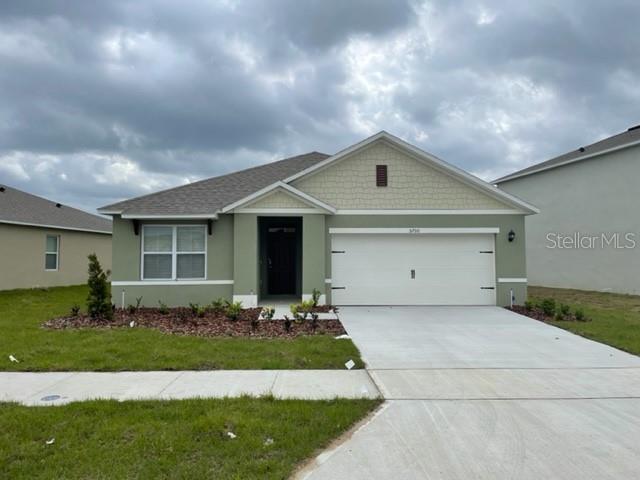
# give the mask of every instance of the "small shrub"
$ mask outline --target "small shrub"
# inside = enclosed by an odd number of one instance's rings
[[[292,324],[292,319],[290,318],[286,315],[284,315],[284,323],[285,331],[290,333]]]
[[[301,322],[305,319],[305,314],[302,309],[302,304],[291,304],[290,307],[290,312],[292,313],[293,317],[296,322]]]
[[[108,320],[112,320],[114,310],[111,303],[111,296],[107,279],[110,274],[110,271],[104,271],[95,253],[88,255],[89,263],[89,267],[88,271],[89,275],[88,280],[89,293],[87,299],[87,310],[91,318],[103,318]]]
[[[210,305],[210,309],[215,312],[218,313],[223,311],[229,302],[223,298],[219,298],[217,299],[212,301]]]
[[[309,299],[309,300],[301,302],[300,307],[300,309],[305,315],[309,315],[313,310],[315,306],[314,304],[314,300],[313,299]]]
[[[262,317],[267,320],[272,320],[274,316],[275,312],[275,308],[271,306],[264,306],[261,312]]]
[[[126,309],[126,310],[129,315],[133,315],[136,313],[137,309],[135,305],[131,304],[129,304]]]
[[[321,295],[321,291],[315,288],[312,291],[312,305],[313,307],[317,307]]]
[[[199,304],[197,303],[191,303],[191,301],[189,304],[189,308],[193,317],[197,316],[201,308]]]
[[[561,321],[565,319],[565,317],[561,310],[559,309],[558,309],[555,314],[554,319],[557,321]]]
[[[581,309],[576,309],[574,313],[575,319],[578,321],[585,321],[586,319],[586,317],[583,310]]]
[[[318,313],[313,312],[312,314],[311,312],[311,324],[312,330],[314,333],[317,329],[318,325],[318,320],[319,316]]]
[[[532,310],[533,310],[534,305],[532,301],[528,300],[524,302],[524,307],[527,312],[529,312]]]
[[[556,303],[554,299],[552,298],[546,298],[545,300],[544,298],[540,304],[540,307],[545,316],[549,317],[553,316],[556,310]]]
[[[80,306],[76,304],[75,304],[71,307],[70,314],[72,317],[76,317],[79,315],[80,311]]]
[[[570,310],[571,312],[570,306],[566,304],[560,304],[560,310],[563,316],[566,317],[570,315]]]
[[[238,301],[233,303],[229,302],[225,309],[225,315],[228,319],[232,321],[236,321],[239,317],[242,311],[242,302]]]
[[[169,313],[169,310],[168,305],[159,300],[158,302],[159,306],[159,310],[158,308],[159,313],[165,315]]]

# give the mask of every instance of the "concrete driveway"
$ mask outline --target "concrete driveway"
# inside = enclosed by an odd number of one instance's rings
[[[380,410],[345,442],[322,454],[299,475],[303,478],[320,479],[360,478],[437,479],[604,479],[635,478],[640,475],[640,358],[496,307],[344,307],[339,316],[362,353],[372,377],[387,400]]]

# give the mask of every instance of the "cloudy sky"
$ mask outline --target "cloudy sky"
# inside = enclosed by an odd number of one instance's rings
[[[332,153],[383,129],[487,180],[621,131],[640,122],[640,2],[583,0],[499,1],[270,0],[258,1],[132,0],[90,1],[3,0],[0,4],[0,182],[88,210],[122,199],[312,150]]]

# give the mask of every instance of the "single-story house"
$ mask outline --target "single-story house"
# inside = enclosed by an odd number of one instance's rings
[[[320,301],[341,305],[482,305],[509,304],[511,290],[519,303],[526,297],[526,285],[524,216],[538,212],[533,206],[383,131],[332,155],[313,152],[102,207],[99,212],[113,216],[113,260],[112,293],[116,302],[129,303],[140,296],[144,305],[207,303],[218,297],[242,301],[245,307],[287,298],[308,299],[315,291],[321,294]]]
[[[54,202],[5,185],[0,185],[0,290],[70,285],[86,283],[88,274],[88,255],[95,252],[105,270],[111,268],[111,220]]]
[[[637,186],[640,175],[640,125],[624,132],[567,153],[495,180],[500,189],[532,202],[540,208],[541,213],[526,219],[526,252],[529,281],[532,285],[634,294],[640,294],[640,214],[640,191]]]

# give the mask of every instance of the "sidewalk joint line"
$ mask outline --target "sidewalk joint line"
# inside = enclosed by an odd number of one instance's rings
[[[174,378],[164,387],[158,392],[157,396],[160,397],[165,391],[167,389],[172,385],[188,371],[179,371],[175,378]]]

